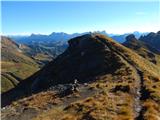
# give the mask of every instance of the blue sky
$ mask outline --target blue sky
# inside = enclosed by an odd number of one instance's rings
[[[46,1],[48,2],[40,1],[24,1],[20,2],[16,1],[3,1],[1,5],[2,9],[2,34],[8,35],[29,34],[34,33],[49,34],[52,32],[63,32],[70,33],[103,30],[109,33],[117,33],[121,34],[122,33],[136,31],[147,32],[152,31],[157,32],[160,28],[160,3],[157,1],[152,1],[146,2],[142,1],[140,2],[131,2],[125,1],[121,2],[115,1],[114,2],[104,1],[99,2],[97,1],[87,2],[83,1],[75,2],[63,1],[59,2],[55,1]]]

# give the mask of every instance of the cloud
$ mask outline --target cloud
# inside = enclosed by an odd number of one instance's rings
[[[136,15],[146,15],[146,12],[138,11],[140,12],[136,12]]]

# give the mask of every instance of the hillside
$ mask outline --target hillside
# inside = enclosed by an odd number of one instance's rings
[[[134,51],[116,42],[110,38],[100,34],[88,34],[69,40],[69,46],[66,51],[39,71],[27,81],[34,81],[27,85],[27,89],[23,90],[26,83],[23,83],[18,87],[7,93],[2,95],[2,104],[4,99],[10,100],[9,103],[18,97],[21,98],[28,94],[29,97],[14,101],[11,105],[6,107],[2,112],[2,120],[11,120],[21,119],[25,120],[29,119],[38,120],[111,120],[135,120],[133,119],[142,120],[158,120],[160,117],[159,112],[160,114],[160,68],[155,63],[151,62],[138,54]],[[78,84],[74,82],[78,80]]]
[[[31,75],[38,70],[39,70],[39,65],[30,57],[26,55],[24,51],[30,50],[29,49],[28,47],[23,45],[19,45],[14,42],[10,39],[2,36],[1,39],[1,64],[2,68],[1,70],[1,74],[2,82],[1,80],[2,87],[1,91],[2,93],[7,91],[17,86],[17,84]]]

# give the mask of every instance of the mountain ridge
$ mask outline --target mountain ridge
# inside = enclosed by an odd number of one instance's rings
[[[37,41],[43,42],[47,40],[47,42],[57,42],[62,41],[66,42],[68,40],[72,38],[86,34],[91,33],[91,32],[75,33],[70,34],[63,32],[52,32],[52,33],[48,35],[42,34],[36,34],[32,33],[31,35],[25,36],[12,36],[10,35],[9,37],[16,41],[20,43],[26,44],[30,44],[34,42],[39,42]],[[132,33],[117,34],[110,34],[105,31],[95,31],[95,33],[99,33],[104,35],[109,36],[121,43],[125,41],[125,37],[130,34]],[[134,33],[136,37],[138,38],[142,35],[146,35],[148,33],[143,33],[136,31],[134,32],[133,31],[133,35]]]

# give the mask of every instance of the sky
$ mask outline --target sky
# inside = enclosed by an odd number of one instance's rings
[[[132,2],[126,1],[87,1],[89,2],[83,1],[59,1],[61,2],[55,1],[46,1],[48,2],[42,1],[1,1],[1,15],[2,23],[1,21],[2,31],[2,35],[28,35],[32,33],[41,34],[49,34],[53,32],[62,32],[71,33],[93,31],[100,31],[104,30],[108,33],[120,34],[125,33],[136,31],[145,32],[151,32],[151,31],[155,32],[160,30],[160,4],[158,0],[156,1],[142,1],[140,2],[136,1]]]

